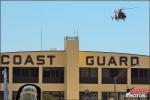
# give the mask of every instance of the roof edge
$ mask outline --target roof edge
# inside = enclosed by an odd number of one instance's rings
[[[127,53],[115,52],[111,52],[97,51],[79,51],[82,52],[87,52],[100,53],[108,53],[119,54],[123,54],[132,55],[143,56],[150,57],[150,55],[146,55],[138,54]],[[57,51],[45,50],[47,51],[23,51],[9,52],[1,52],[0,54],[7,53],[20,53],[33,52],[64,52],[66,50],[57,50],[59,51],[55,50]]]
[[[18,51],[14,52],[16,51],[12,52],[0,52],[3,53],[20,53],[33,52],[64,52],[64,50],[46,50],[44,51]]]
[[[91,52],[95,53],[93,52],[98,53],[108,53],[119,54],[123,54],[132,55],[143,56],[150,57],[150,55],[146,55],[138,54],[127,53],[115,52],[110,52],[98,51],[79,51],[82,52]]]

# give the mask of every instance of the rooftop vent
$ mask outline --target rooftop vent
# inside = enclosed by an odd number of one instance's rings
[[[58,51],[60,49],[58,48],[50,48],[50,51]]]

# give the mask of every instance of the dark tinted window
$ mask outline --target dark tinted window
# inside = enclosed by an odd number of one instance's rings
[[[64,68],[62,67],[44,67],[43,70],[43,83],[64,83]]]
[[[115,100],[113,99],[120,100],[126,100],[125,95],[126,97],[126,92],[116,92],[114,96],[114,92],[102,92],[102,100]],[[116,96],[115,98],[113,97]],[[133,100],[133,99],[132,98],[132,100]]]
[[[5,92],[1,91],[0,92],[0,100],[4,100],[3,94],[4,95],[3,93]]]
[[[80,100],[98,100],[98,92],[94,92],[92,91],[93,92],[88,91],[90,92],[83,91],[81,92],[80,93]]]
[[[80,68],[80,83],[96,83],[97,85],[98,81],[98,68]]]
[[[12,100],[16,100],[17,92],[18,91],[13,91],[12,94]]]
[[[42,96],[42,100],[64,100],[64,92],[62,91],[44,91]]]
[[[134,84],[150,84],[150,69],[146,69],[145,67],[145,69],[139,68],[135,68],[131,69],[131,83]]]
[[[0,83],[1,83],[5,82],[3,80],[3,76],[2,72],[4,69],[5,68],[6,68],[7,74],[7,79],[9,83],[9,71],[8,67],[0,67]]]
[[[14,67],[13,70],[13,82],[16,83],[38,83],[39,79],[38,75],[39,77],[39,68],[33,67]]]
[[[127,84],[127,69],[123,68],[102,68],[102,84],[114,84],[115,82],[115,77],[117,77],[116,82],[116,84]]]

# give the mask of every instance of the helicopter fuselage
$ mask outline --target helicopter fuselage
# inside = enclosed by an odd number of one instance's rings
[[[112,21],[114,17],[115,19],[115,20],[119,21],[120,20],[124,20],[125,22],[126,15],[121,9],[117,11],[115,11],[115,15],[116,16],[112,17]]]

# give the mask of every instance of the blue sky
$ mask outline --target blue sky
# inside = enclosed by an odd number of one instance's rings
[[[93,51],[112,52],[127,53],[136,54],[149,55],[149,5],[148,1],[106,1],[108,2],[100,1],[48,1],[50,2],[44,1],[21,1],[23,2],[15,1],[3,1],[1,8],[1,20],[2,18],[1,27],[2,31],[1,32],[2,37],[1,48],[2,52],[27,51],[37,51],[41,50],[40,45],[41,27],[42,25],[43,41],[43,50],[48,50],[51,48],[58,48],[63,51],[64,47],[64,36],[74,36],[74,30],[78,30],[80,41],[80,51]],[[125,10],[127,17],[126,21],[120,21],[118,22],[111,19],[111,16],[114,15],[113,10],[118,8],[122,8],[124,7],[129,8],[136,7],[140,7],[138,8]]]

